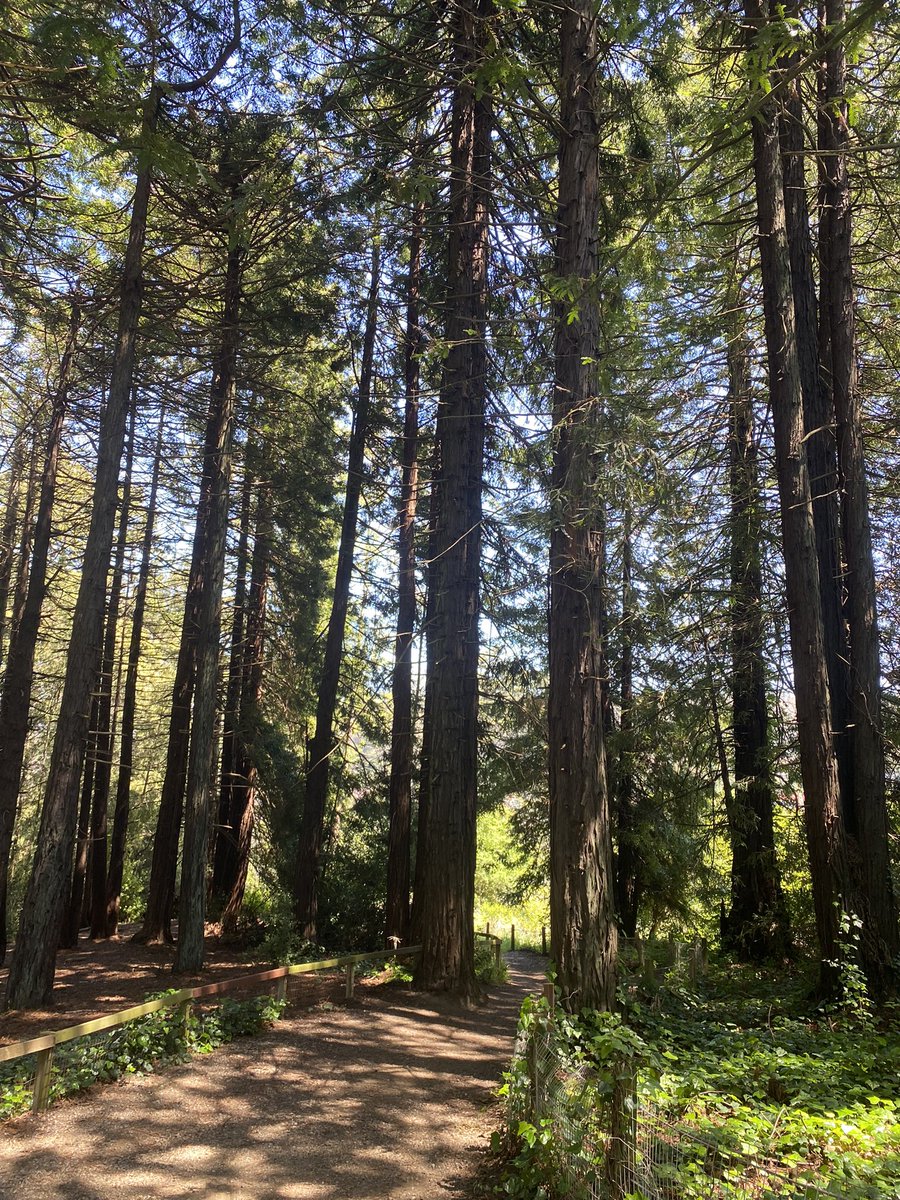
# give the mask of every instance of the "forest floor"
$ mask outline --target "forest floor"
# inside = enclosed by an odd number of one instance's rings
[[[95,943],[82,936],[77,949],[59,951],[51,1007],[26,1012],[0,1013],[0,1045],[71,1025],[142,1002],[149,994],[173,988],[196,986],[271,968],[271,962],[254,957],[222,943],[214,936],[207,936],[204,971],[200,974],[174,973],[175,946],[169,945],[140,945],[129,940],[138,927],[125,925],[115,938]],[[341,995],[343,975],[339,974],[301,976],[291,981],[291,1002],[299,1006],[312,1004]],[[0,997],[6,990],[7,967],[0,971]]]
[[[200,1195],[208,1200],[428,1200],[469,1196],[487,1136],[498,1119],[492,1096],[512,1053],[517,1016],[524,995],[541,989],[545,959],[521,951],[507,956],[509,981],[487,989],[483,1004],[464,1010],[445,997],[419,994],[400,984],[368,985],[350,1002],[322,997],[306,1008],[292,1002],[281,1021],[256,1037],[238,1040],[203,1058],[93,1089],[38,1116],[29,1115],[6,1122],[0,1144],[0,1198],[26,1196],[31,1200],[172,1200]],[[115,1008],[134,999],[129,976],[102,990],[103,1004],[115,993]],[[71,1009],[62,1024],[81,1019],[87,1008]],[[319,986],[340,988],[336,979]]]

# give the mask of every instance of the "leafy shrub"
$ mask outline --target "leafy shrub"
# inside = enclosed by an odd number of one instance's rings
[[[508,972],[506,964],[501,957],[499,967],[496,961],[494,943],[484,938],[476,938],[474,956],[476,977],[485,984],[501,984],[506,982]]]
[[[900,1196],[900,1046],[898,1013],[850,1004],[831,1014],[804,1011],[799,998],[807,992],[808,980],[730,966],[712,974],[700,989],[667,979],[650,1005],[631,1002],[623,1018],[606,1014],[555,1015],[557,1057],[564,1070],[590,1063],[593,1082],[578,1091],[577,1108],[555,1129],[531,1109],[533,1063],[528,1050],[511,1064],[502,1091],[507,1097],[509,1127],[494,1139],[495,1150],[503,1152],[497,1189],[500,1194],[532,1198],[556,1195],[563,1152],[570,1163],[592,1141],[601,1147],[610,1128],[611,1108],[600,1118],[599,1135],[572,1146],[562,1145],[557,1129],[570,1125],[582,1136],[616,1090],[615,1062],[638,1066],[637,1124],[667,1152],[658,1170],[661,1193],[686,1199],[709,1196],[710,1170],[715,1169],[721,1196],[803,1197],[812,1194],[851,1200],[872,1200]],[[527,1001],[521,1014],[520,1045],[529,1046],[528,1035],[549,1016],[544,1004]],[[586,1172],[602,1167],[599,1161],[584,1161]]]

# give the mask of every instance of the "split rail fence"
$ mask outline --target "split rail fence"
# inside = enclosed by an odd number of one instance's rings
[[[354,992],[356,970],[361,963],[388,957],[412,956],[421,952],[421,946],[409,946],[386,951],[365,952],[316,961],[289,965],[260,972],[236,976],[210,984],[178,990],[161,997],[72,1026],[9,1044],[0,1046],[0,1064],[35,1055],[36,1065],[32,1088],[32,1111],[40,1111],[48,1108],[54,1051],[57,1047],[78,1039],[109,1031],[149,1015],[171,1009],[179,1009],[186,1027],[190,1005],[195,1001],[225,994],[238,987],[243,989],[250,985],[273,984],[275,997],[284,1000],[287,995],[288,980],[292,977],[319,971],[344,968],[346,975],[346,997],[351,998]],[[500,939],[494,939],[498,956]]]

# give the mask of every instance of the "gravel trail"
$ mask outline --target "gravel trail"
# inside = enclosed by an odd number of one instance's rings
[[[372,989],[358,1002],[302,1012],[254,1038],[244,1039],[186,1064],[94,1089],[88,1097],[59,1104],[47,1113],[7,1123],[0,1134],[0,1196],[5,1200],[178,1200],[189,1197],[230,1200],[437,1200],[440,1196],[464,1197],[480,1151],[495,1119],[490,1100],[511,1053],[518,1009],[525,994],[540,990],[544,960],[528,953],[508,954],[509,983],[491,989],[484,1004],[464,1011],[445,1000],[395,987]]]

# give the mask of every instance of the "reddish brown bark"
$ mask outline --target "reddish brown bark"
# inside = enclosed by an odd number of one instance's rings
[[[773,96],[761,100],[752,122],[754,169],[769,375],[780,508],[807,839],[820,958],[820,991],[831,994],[837,986],[839,903],[848,903],[846,849],[841,819],[838,773],[831,734],[831,719],[812,499],[804,441],[803,405],[778,130],[778,104]],[[748,48],[757,53],[757,41],[764,38],[769,6],[760,0],[745,0]]]
[[[450,141],[450,193],[445,338],[448,349],[441,376],[436,433],[440,470],[432,485],[432,514],[435,550],[429,563],[430,628],[426,703],[429,707],[427,807],[423,853],[416,898],[423,950],[414,975],[419,987],[452,990],[465,1000],[477,995],[473,941],[477,782],[480,565],[485,410],[487,390],[487,294],[492,108],[491,93],[477,81],[490,37],[491,0],[464,0],[452,10],[453,90]]]
[[[761,562],[762,517],[750,382],[750,344],[740,319],[740,295],[733,295],[728,308],[736,315],[730,323],[727,357],[729,380],[729,448],[731,516],[730,522],[732,695],[734,757],[734,787],[725,803],[732,851],[730,908],[722,924],[722,945],[747,962],[783,957],[790,949],[790,933],[776,856],[774,828],[774,787],[769,752]]]
[[[596,358],[599,340],[599,306],[597,297],[599,206],[598,15],[590,0],[578,0],[564,8],[561,21],[559,184],[555,273],[576,289],[574,300],[556,305],[557,322],[553,408],[554,451],[552,481],[554,502],[550,546],[550,605],[549,760],[551,872],[551,943],[564,1005],[576,1011],[584,1006],[609,1011],[615,1004],[617,937],[613,898],[613,872],[604,729],[603,590],[604,553],[601,516],[598,512],[595,443],[599,407]]]
[[[828,331],[825,367],[830,377],[836,422],[840,485],[841,533],[844,554],[850,651],[849,714],[848,738],[852,747],[853,779],[852,802],[844,802],[844,817],[849,835],[856,841],[853,858],[858,861],[863,926],[860,951],[869,982],[878,994],[894,982],[893,961],[900,946],[891,876],[885,789],[885,767],[881,704],[880,644],[856,340],[856,321],[852,253],[852,220],[848,154],[850,132],[848,120],[846,51],[839,37],[829,36],[825,62],[824,110],[819,121],[823,139],[822,219],[820,233],[822,316]],[[826,35],[836,35],[845,22],[845,0],[825,0]]]
[[[833,402],[830,387],[830,375],[820,364],[820,320],[815,278],[805,163],[808,149],[803,114],[804,75],[787,84],[781,110],[779,131],[782,160],[786,223],[795,311],[798,362],[803,401],[806,452],[811,491],[819,572],[824,642],[835,747],[843,803],[852,802],[853,784],[852,747],[846,732],[849,716],[849,651],[842,597],[842,572],[839,525],[839,496]],[[784,58],[782,65],[789,76],[798,66],[799,52]],[[798,15],[796,5],[791,15]]]
[[[196,670],[184,809],[185,825],[182,860],[178,947],[175,966],[179,971],[197,971],[203,966],[207,860],[211,778],[215,752],[215,721],[219,667],[219,644],[227,542],[231,452],[234,423],[244,248],[236,230],[230,228],[222,313],[221,338],[213,373],[211,410],[216,422],[204,468],[208,498],[201,596],[198,614]],[[241,182],[227,177],[235,211],[240,208]]]

